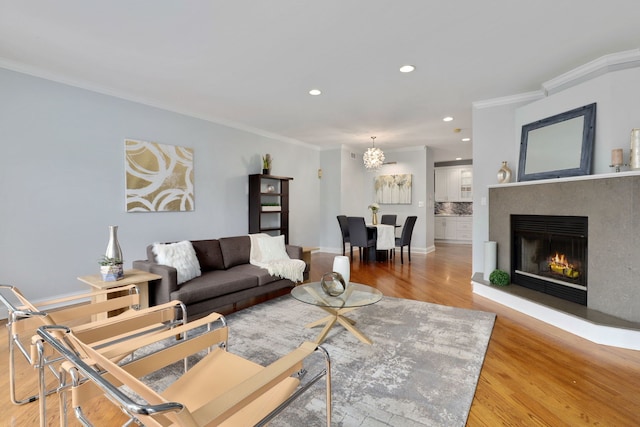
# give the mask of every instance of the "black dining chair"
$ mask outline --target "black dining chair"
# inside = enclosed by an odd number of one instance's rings
[[[411,249],[411,241],[413,229],[417,220],[417,216],[408,216],[405,221],[405,223],[402,230],[401,237],[395,239],[395,246],[400,247],[401,255],[401,264],[403,264],[403,247],[406,246],[408,247],[408,259],[411,263],[411,257],[410,253]],[[395,255],[395,249],[394,251],[394,257]]]
[[[385,214],[381,216],[381,224],[390,225],[396,226],[397,215],[393,214]]]
[[[368,261],[369,255],[369,248],[376,246],[376,240],[375,236],[370,236],[363,217],[347,217],[348,223],[350,241],[351,247],[355,246],[360,248],[360,260]],[[351,252],[351,261],[353,261],[353,252]]]
[[[348,224],[347,217],[346,215],[338,215],[337,218],[339,225],[342,237],[343,255],[344,257],[346,248],[346,243],[350,243],[350,236]],[[353,258],[353,249],[351,246],[351,258]]]

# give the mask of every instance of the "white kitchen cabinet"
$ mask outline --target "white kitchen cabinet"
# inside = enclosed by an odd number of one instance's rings
[[[445,240],[466,242],[470,242],[472,239],[472,217],[446,216],[436,216],[434,223],[435,228],[434,233],[434,238],[438,240]]]
[[[456,224],[456,240],[466,240],[471,241],[473,237],[472,234],[472,217],[458,217]]]
[[[460,191],[460,201],[467,201],[471,202],[473,200],[472,189],[472,168],[461,168],[459,177],[460,177],[459,185]]]
[[[442,217],[435,217],[435,223],[434,238],[440,240],[441,240],[445,239],[446,231],[446,224],[447,226],[446,218]]]
[[[462,167],[458,166],[452,167],[443,167],[435,168],[435,202],[451,202],[472,201],[472,168],[466,166]]]
[[[446,168],[435,168],[435,187],[434,196],[436,202],[448,201],[449,195],[449,190],[448,186],[449,180],[449,170]]]

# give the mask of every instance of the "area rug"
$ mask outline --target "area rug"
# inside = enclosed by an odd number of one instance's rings
[[[330,353],[332,364],[333,425],[347,427],[404,426],[465,426],[495,319],[495,314],[389,297],[385,297],[375,305],[363,307],[348,314],[365,335],[374,341],[372,345],[364,344],[341,326],[334,326],[322,346]],[[316,307],[299,302],[288,295],[243,310],[226,317],[230,328],[229,351],[262,364],[268,364],[292,350],[304,341],[314,341],[321,328],[305,329],[305,324],[323,317],[325,312]],[[324,407],[324,382],[320,381],[278,416],[269,426],[277,427],[321,426],[326,425]],[[179,365],[174,372],[159,372],[155,380],[165,384],[170,383],[180,370]],[[323,359],[316,357],[319,367]],[[311,374],[316,366],[309,366]]]

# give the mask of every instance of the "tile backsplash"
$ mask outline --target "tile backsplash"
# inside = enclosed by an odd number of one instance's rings
[[[435,215],[473,215],[473,202],[435,202]]]

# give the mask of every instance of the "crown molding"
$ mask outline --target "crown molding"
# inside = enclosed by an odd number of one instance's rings
[[[472,108],[477,109],[491,108],[501,106],[514,104],[521,103],[531,102],[545,97],[545,93],[541,90],[529,92],[486,100],[476,101],[472,103]]]
[[[200,114],[183,108],[177,108],[171,105],[152,99],[143,97],[133,96],[127,93],[80,80],[69,79],[36,67],[33,67],[0,58],[0,68],[15,72],[50,81],[56,83],[120,99],[158,109],[182,115],[254,134],[262,137],[285,143],[300,146],[319,151],[317,146],[299,140],[256,128],[252,126],[223,118]]]
[[[631,68],[640,67],[640,48],[606,55],[601,57],[541,84],[542,89],[535,91],[503,97],[486,100],[476,101],[472,103],[472,108],[477,109],[489,108],[520,103],[532,102],[558,92],[592,79],[601,75],[614,71]]]
[[[601,57],[574,69],[557,77],[542,83],[542,87],[547,95],[551,95],[609,72],[630,68],[640,67],[640,48],[606,55]]]

